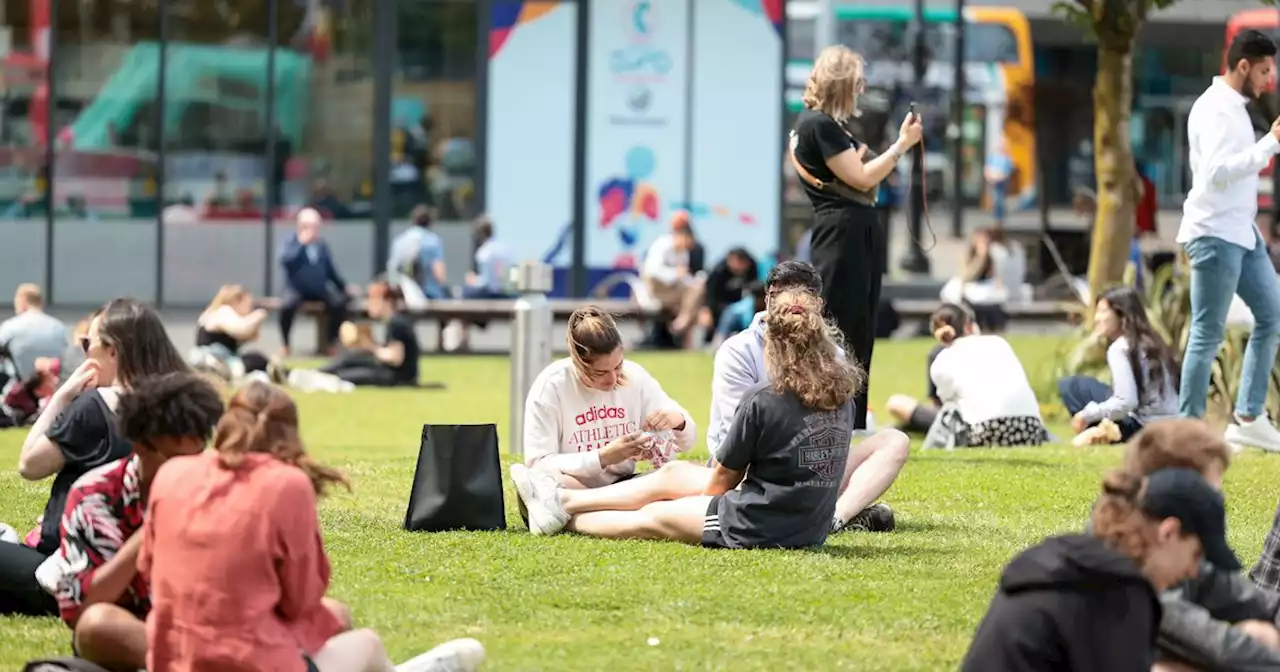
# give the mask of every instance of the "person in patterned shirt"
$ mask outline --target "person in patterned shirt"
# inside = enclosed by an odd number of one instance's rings
[[[56,598],[62,619],[73,629],[73,644],[78,656],[108,668],[141,669],[146,667],[146,615],[150,609],[149,588],[136,566],[143,536],[135,533],[142,527],[149,486],[161,465],[171,457],[202,452],[224,410],[219,394],[207,381],[191,373],[172,373],[136,381],[130,391],[120,397],[118,412],[119,431],[133,444],[134,454],[86,473],[72,486],[61,522],[61,546],[36,570],[39,583]]]

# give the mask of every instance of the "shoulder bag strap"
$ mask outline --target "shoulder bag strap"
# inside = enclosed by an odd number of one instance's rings
[[[875,206],[875,196],[857,190],[837,179],[830,182],[824,182],[815,176],[801,164],[796,155],[795,150],[798,144],[798,137],[793,129],[790,136],[789,149],[788,153],[792,164],[800,178],[814,188],[820,190],[830,192],[853,202],[865,205]]]

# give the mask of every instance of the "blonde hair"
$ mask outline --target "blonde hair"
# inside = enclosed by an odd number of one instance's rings
[[[1102,486],[1103,492],[1091,514],[1092,534],[1114,550],[1132,559],[1141,566],[1145,561],[1153,544],[1156,521],[1143,512],[1139,506],[1145,487],[1145,480],[1142,475],[1122,469],[1118,469],[1105,476]]]
[[[771,298],[767,309],[764,351],[765,365],[776,391],[795,394],[806,407],[828,411],[840,408],[862,389],[865,374],[852,358],[840,352],[841,335],[838,329],[823,318],[821,299],[809,292],[784,290]]]
[[[575,311],[569,318],[566,339],[570,358],[580,378],[585,381],[590,378],[590,361],[598,357],[610,354],[622,345],[622,337],[613,317],[597,306],[589,305]],[[619,373],[618,386],[626,384],[625,376]]]
[[[834,45],[822,50],[815,61],[804,91],[802,101],[806,108],[824,112],[838,122],[845,122],[858,115],[857,100],[864,73],[864,63],[862,57],[843,45]]]
[[[204,314],[210,314],[223,306],[232,305],[242,300],[249,293],[241,285],[233,284],[228,284],[221,287],[204,311]]]
[[[219,455],[219,464],[228,469],[238,469],[243,462],[245,453],[257,453],[268,454],[282,462],[297,467],[307,475],[318,495],[323,495],[329,486],[341,485],[350,490],[349,479],[340,470],[320,464],[308,455],[299,437],[297,408],[290,396],[283,389],[256,380],[244,387],[232,398],[215,431],[214,449]]]

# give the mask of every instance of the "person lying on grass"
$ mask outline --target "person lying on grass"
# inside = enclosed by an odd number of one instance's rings
[[[1092,511],[1090,533],[1051,537],[1015,557],[1002,572],[998,591],[978,629],[960,669],[966,672],[1020,672],[1028,670],[1072,672],[1121,671],[1144,672],[1153,668],[1161,617],[1160,593],[1197,574],[1200,557],[1224,571],[1237,571],[1241,565],[1227,543],[1224,501],[1221,494],[1193,469],[1163,469],[1146,476],[1119,468],[1104,479],[1102,495]]]
[[[135,670],[146,667],[147,639],[144,621],[150,608],[148,583],[136,568],[143,535],[137,533],[142,526],[150,489],[161,465],[173,457],[202,452],[224,408],[218,394],[205,380],[192,373],[172,373],[135,380],[130,390],[120,396],[117,410],[119,431],[134,446],[132,455],[88,472],[77,480],[68,494],[66,511],[61,520],[61,545],[36,571],[37,581],[56,598],[62,619],[74,630],[73,647],[79,656],[108,669]]]
[[[564,529],[596,537],[670,540],[713,547],[809,547],[822,545],[828,536],[848,457],[853,427],[852,399],[864,382],[864,375],[853,360],[838,356],[838,330],[823,319],[821,301],[811,293],[791,291],[775,295],[768,310],[763,362],[771,380],[744,396],[720,450],[719,463],[712,469],[690,465],[673,471],[670,464],[662,470],[676,476],[670,486],[657,475],[593,490],[564,489],[551,475],[514,464],[511,473],[520,497],[528,507],[531,530],[536,534],[554,534]],[[702,494],[688,493],[696,483]]]
[[[350,630],[347,608],[325,598],[331,575],[317,519],[317,498],[333,485],[349,486],[345,474],[312,460],[300,442],[297,409],[285,390],[260,382],[252,382],[235,394],[217,428],[213,452],[171,460],[153,484],[138,566],[151,582],[152,611],[147,621],[147,669],[298,672],[472,671],[484,658],[483,646],[473,639],[454,640],[393,669],[378,635],[370,630]]]
[[[770,381],[770,373],[764,364],[768,306],[782,291],[805,292],[820,298],[822,290],[822,278],[813,266],[805,262],[790,260],[779,263],[767,274],[765,290],[765,312],[756,314],[748,329],[730,338],[717,350],[714,362],[710,416],[707,433],[707,445],[713,457],[713,467],[743,397],[756,386]],[[897,429],[886,429],[867,438],[857,445],[849,457],[831,526],[833,533],[849,530],[885,532],[895,529],[894,511],[886,503],[875,503],[891,486],[905,465],[909,455],[909,437]]]
[[[568,321],[567,340],[569,356],[546,367],[533,382],[525,406],[523,441],[526,466],[549,473],[564,487],[577,489],[601,487],[634,477],[636,462],[644,460],[660,466],[676,452],[688,451],[698,435],[690,415],[664,392],[660,384],[639,364],[625,359],[622,337],[613,318],[596,306],[588,306],[575,311]],[[654,432],[670,434],[669,440],[655,441]]]
[[[1161,594],[1163,613],[1161,620],[1157,669],[1170,671],[1184,669],[1260,671],[1280,669],[1280,595],[1260,588],[1239,572],[1226,570],[1202,561],[1196,576]],[[1144,475],[1160,469],[1181,468],[1196,470],[1212,486],[1219,490],[1232,453],[1221,432],[1215,432],[1204,422],[1192,419],[1170,419],[1153,422],[1137,434],[1124,451],[1124,469]]]

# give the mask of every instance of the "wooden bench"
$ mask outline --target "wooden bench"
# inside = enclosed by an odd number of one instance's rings
[[[513,318],[516,299],[450,299],[428,300],[426,307],[407,313],[415,321],[435,321],[440,327],[437,333],[437,352],[444,352],[443,343],[444,326],[455,319],[465,322],[510,322]],[[660,311],[630,300],[612,299],[576,299],[555,298],[549,299],[553,320],[564,321],[575,311],[587,305],[595,305],[619,320],[645,320],[657,317]],[[326,349],[325,335],[328,327],[323,302],[303,302],[298,314],[311,317],[316,323],[316,353],[323,354]],[[367,317],[365,299],[352,299],[348,306],[348,312],[354,318]],[[257,306],[273,312],[278,310],[284,301],[275,297],[265,297],[257,301]]]
[[[1004,305],[1004,311],[1011,320],[1042,323],[1053,322],[1068,322],[1084,308],[1078,302],[1060,301],[1032,301],[1030,302],[1015,302]],[[890,302],[903,319],[927,319],[944,303],[939,300],[896,299]]]

